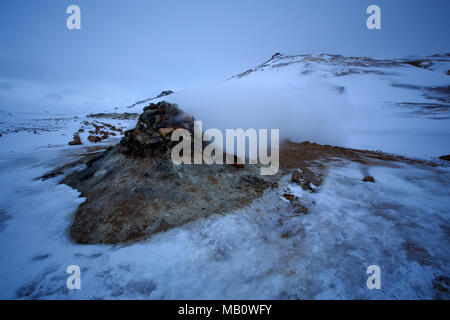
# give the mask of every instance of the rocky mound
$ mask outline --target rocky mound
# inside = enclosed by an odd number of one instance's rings
[[[351,149],[306,142],[301,143],[285,142],[280,148],[280,172],[274,176],[260,176],[260,165],[174,165],[170,157],[171,149],[175,143],[170,138],[173,131],[177,128],[184,128],[193,133],[194,119],[182,111],[175,105],[163,102],[146,106],[140,116],[135,129],[126,132],[120,143],[97,156],[88,155],[84,161],[86,168],[68,175],[62,182],[78,189],[86,200],[76,211],[70,233],[73,240],[79,243],[120,243],[140,240],[160,231],[181,225],[191,221],[217,213],[226,213],[249,204],[256,198],[261,196],[267,187],[277,187],[277,182],[282,175],[290,173],[292,183],[298,183],[306,192],[316,192],[326,177],[327,164],[342,160],[358,162],[361,166],[361,183],[375,182],[376,177],[365,178],[369,166],[386,165],[387,162],[403,162],[411,164],[436,166],[436,164],[373,151]],[[291,194],[284,194],[281,189],[279,194],[287,199],[302,213],[308,213],[307,209]],[[43,179],[64,173],[66,168],[62,167],[42,177]]]
[[[119,243],[139,240],[157,232],[169,229],[211,214],[228,212],[248,204],[261,195],[266,188],[271,186],[280,177],[274,176],[261,176],[258,165],[249,165],[242,167],[231,165],[174,165],[170,157],[170,150],[176,142],[170,141],[171,133],[177,128],[184,128],[193,132],[194,119],[181,111],[176,105],[162,102],[145,107],[134,130],[127,131],[119,144],[97,157],[86,163],[86,168],[68,175],[63,182],[79,190],[86,201],[77,209],[70,231],[71,238],[78,243]]]
[[[182,128],[189,130],[192,134],[194,131],[194,118],[180,110],[177,105],[168,103],[164,101],[157,104],[152,103],[148,106],[144,108],[143,112],[140,116],[136,128],[125,133],[125,137],[120,142],[120,152],[126,155],[144,158],[150,155],[156,155],[165,153],[169,149],[178,142],[171,142],[171,134],[175,129]]]

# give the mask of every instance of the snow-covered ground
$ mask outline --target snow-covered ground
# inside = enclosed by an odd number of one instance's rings
[[[332,298],[434,298],[437,294],[432,281],[450,273],[449,238],[450,168],[424,168],[401,165],[397,167],[374,167],[368,172],[377,179],[374,184],[360,182],[363,176],[360,166],[350,162],[337,164],[331,169],[319,193],[305,194],[285,179],[277,190],[271,191],[247,209],[198,221],[157,235],[144,242],[129,246],[81,245],[72,243],[68,237],[68,231],[74,211],[83,200],[76,191],[67,186],[58,184],[58,179],[39,181],[33,178],[46,173],[48,160],[57,157],[58,150],[50,157],[48,151],[36,150],[20,161],[2,160],[1,221],[0,234],[1,298],[149,298],[153,299],[186,298]],[[316,201],[308,215],[294,215],[281,196],[285,190],[293,191],[305,201]],[[380,265],[382,272],[382,290],[368,290],[366,286],[366,268],[371,264]],[[69,291],[66,287],[66,267],[75,264],[82,268],[82,289]],[[43,153],[47,153],[47,159],[43,159]]]
[[[83,132],[83,146],[66,145],[86,118],[52,114],[22,114],[2,112],[1,131],[10,130],[0,138],[0,293],[2,299],[111,299],[138,298],[161,299],[267,298],[384,299],[416,299],[449,298],[441,289],[448,287],[450,270],[450,183],[450,166],[443,161],[434,159],[438,166],[379,163],[376,167],[340,160],[330,165],[324,182],[315,193],[304,192],[285,177],[277,189],[269,190],[249,207],[224,215],[216,215],[156,235],[145,241],[128,246],[96,245],[79,245],[71,242],[68,233],[74,211],[83,200],[77,191],[59,183],[61,176],[43,181],[36,178],[55,168],[78,158],[88,143]],[[379,73],[356,73],[340,76],[335,73],[359,68],[341,62],[335,64],[313,59],[294,58],[292,64],[274,67],[277,59],[247,75],[210,88],[181,91],[163,99],[175,102],[209,126],[234,128],[240,127],[280,128],[289,138],[327,143],[339,142],[343,145],[374,149],[428,159],[450,152],[450,127],[448,111],[418,113],[403,103],[438,103],[446,106],[448,102],[424,96],[432,91],[423,88],[449,86],[450,79],[439,69],[432,71],[405,65],[390,67],[371,67]],[[293,192],[306,203],[313,203],[307,215],[295,214],[281,195],[287,191]],[[67,290],[68,265],[81,266],[82,290]],[[368,290],[366,269],[370,264],[381,267],[381,290]],[[376,183],[364,183],[360,180],[367,174],[375,176]],[[116,125],[120,122],[130,129],[135,121],[107,120]],[[144,105],[118,110],[138,113]]]

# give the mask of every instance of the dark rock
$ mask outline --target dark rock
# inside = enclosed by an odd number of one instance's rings
[[[144,113],[144,115],[148,122],[149,117],[153,116],[154,115],[158,114],[158,112],[157,105],[154,104],[151,105],[144,108],[145,115]],[[155,107],[154,109],[152,105],[154,105]]]
[[[427,69],[432,65],[432,61],[428,60],[415,60],[411,61],[406,61],[406,63],[419,68]]]
[[[434,289],[445,293],[450,292],[450,278],[442,275],[440,276],[439,276],[432,281],[433,287]]]
[[[87,139],[91,142],[95,142],[94,143],[98,142],[102,140],[101,137],[92,135],[91,135],[87,137],[89,138]]]
[[[444,156],[440,156],[439,159],[443,160],[450,161],[450,155],[442,155]]]
[[[171,104],[163,101],[156,104],[152,103],[148,106],[144,108],[144,112],[140,115],[135,129],[127,131],[124,138],[120,142],[122,153],[129,156],[134,156],[144,158],[150,155],[167,153],[172,145],[170,142],[171,134],[177,127],[187,129],[193,132],[194,124],[194,118],[181,111],[176,104]]]
[[[233,165],[235,168],[244,168],[245,165],[241,163],[238,162],[240,162],[238,157],[235,154],[234,158]]]
[[[291,178],[291,182],[299,183],[302,177],[301,174],[300,170],[297,169],[293,171],[292,174]]]
[[[162,97],[167,96],[173,93],[173,91],[171,90],[165,90],[161,92],[157,97],[157,98],[161,98]]]
[[[78,243],[127,243],[144,239],[155,233],[164,231],[212,214],[230,212],[238,208],[248,205],[255,199],[263,194],[264,190],[277,181],[282,173],[272,176],[260,176],[260,165],[246,166],[237,171],[232,165],[220,164],[176,165],[171,161],[170,150],[175,142],[169,141],[172,131],[180,125],[193,129],[193,118],[181,111],[176,105],[165,102],[148,105],[140,116],[135,128],[126,132],[119,144],[89,162],[83,170],[74,172],[68,175],[62,182],[77,189],[86,200],[77,210],[70,231],[71,238]],[[161,121],[156,123],[156,117],[161,117]]]
[[[312,186],[312,184],[317,185],[315,184],[320,185],[321,183],[321,178],[316,174],[314,172],[307,168],[306,167],[303,171],[298,169],[293,170],[291,177],[291,182],[297,183],[297,184],[301,186],[303,190],[314,192],[315,192],[315,190]],[[309,142],[305,142],[308,143],[309,145]]]
[[[81,139],[78,134],[76,134],[73,136],[73,140],[68,143],[70,145],[80,145],[82,144]]]
[[[374,177],[370,176],[365,176],[362,180],[362,181],[367,182],[373,182],[371,183],[375,182],[375,181]]]
[[[293,204],[294,212],[297,213],[307,214],[308,212],[308,208],[302,204],[298,198],[295,198],[293,202]]]
[[[96,114],[91,114],[87,115],[87,117],[92,118],[106,118],[110,119],[129,120],[133,120],[135,119],[140,115],[136,113],[98,113]],[[85,125],[87,125],[86,122]]]

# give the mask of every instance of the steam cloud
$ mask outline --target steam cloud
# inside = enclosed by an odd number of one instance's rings
[[[323,144],[343,145],[346,141],[344,126],[352,117],[354,109],[346,98],[344,94],[340,94],[329,84],[323,82],[313,81],[300,86],[281,84],[256,84],[230,81],[212,86],[181,91],[165,99],[171,102],[176,103],[185,111],[191,114],[198,120],[203,121],[203,130],[210,128],[216,128],[225,133],[225,129],[280,129],[280,140],[287,139],[294,141],[302,141],[306,140]]]

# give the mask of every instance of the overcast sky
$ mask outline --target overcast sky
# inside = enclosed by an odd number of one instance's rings
[[[260,63],[276,52],[294,54],[322,52],[382,57],[450,52],[449,34],[450,28],[450,0],[391,0],[387,1],[343,0],[279,0],[275,1],[249,0],[128,0],[52,0],[33,1],[25,0],[0,0],[0,110],[37,108],[106,106],[127,103],[157,94],[160,90],[194,87],[212,81],[220,81]],[[382,30],[367,30],[366,25],[366,8],[371,4],[380,5]],[[81,9],[81,30],[67,30],[66,25],[66,7],[76,3]]]

